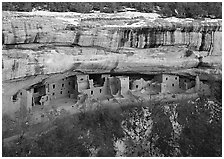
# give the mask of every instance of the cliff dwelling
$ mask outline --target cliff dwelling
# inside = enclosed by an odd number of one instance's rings
[[[217,148],[220,140],[215,134],[220,131],[222,100],[222,31],[221,2],[197,2],[193,3],[165,2],[98,2],[59,2],[4,2],[2,14],[2,108],[3,156],[71,156],[77,153],[81,156],[140,156],[177,156],[186,155],[193,156],[201,145],[201,152],[210,154],[211,146],[219,154],[222,150]],[[208,151],[204,151],[204,143],[209,143]],[[195,131],[204,126],[207,132]],[[189,141],[185,147],[185,143],[179,141]],[[215,135],[211,138],[205,135]],[[195,144],[196,138],[200,144]],[[213,144],[213,140],[218,142]],[[63,151],[66,155],[61,155]]]
[[[181,77],[176,75],[167,74],[153,75],[145,75],[145,78],[130,75],[130,78],[128,75],[122,76],[118,75],[102,74],[94,74],[84,75],[80,74],[78,75],[70,76],[60,79],[53,79],[47,80],[47,79],[40,83],[31,86],[27,89],[22,89],[16,94],[11,97],[12,104],[18,103],[17,104],[26,108],[30,112],[33,107],[37,107],[41,106],[48,107],[55,104],[62,105],[68,100],[72,100],[74,104],[82,99],[79,97],[87,95],[87,99],[103,100],[110,101],[110,99],[123,98],[128,98],[128,92],[130,95],[130,90],[134,94],[138,93],[141,94],[147,94],[149,99],[154,97],[152,96],[162,96],[170,94],[180,94],[197,93],[209,95],[210,89],[208,85],[200,81],[198,76],[194,79],[190,79],[185,77]]]

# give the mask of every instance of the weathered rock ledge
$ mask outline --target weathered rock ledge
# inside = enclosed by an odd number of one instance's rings
[[[69,14],[69,13],[51,16],[35,13],[3,12],[3,49],[2,53],[3,57],[3,74],[3,83],[10,80],[23,78],[27,76],[46,75],[71,71],[86,73],[135,73],[154,74],[164,72],[189,75],[193,75],[200,71],[211,75],[214,74],[219,81],[221,77],[221,32],[221,20],[206,20],[202,21],[190,19],[180,19],[172,18],[168,19],[155,18],[153,19],[148,16],[134,17],[129,17],[125,19],[123,15],[119,17],[115,14],[111,16],[112,18],[97,16],[95,14],[86,19],[84,15],[76,14]],[[198,56],[203,56],[203,62],[207,62],[209,67],[214,71],[209,71],[205,68],[191,69],[197,67],[199,63]]]

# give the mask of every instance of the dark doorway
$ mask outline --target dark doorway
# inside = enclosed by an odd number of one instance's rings
[[[101,74],[91,74],[88,76],[90,77],[88,78],[93,80],[93,86],[95,87],[99,87],[103,86],[104,82],[105,79],[103,79]]]

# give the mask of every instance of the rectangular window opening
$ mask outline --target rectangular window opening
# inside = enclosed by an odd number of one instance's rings
[[[34,93],[37,93],[38,92],[38,88],[36,86],[34,89]]]
[[[16,102],[18,98],[17,99],[17,94],[16,94],[12,96],[12,101],[15,102]]]

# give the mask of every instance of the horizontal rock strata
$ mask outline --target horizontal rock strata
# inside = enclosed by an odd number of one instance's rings
[[[107,14],[92,15],[72,14],[54,14],[44,15],[35,13],[3,12],[3,23],[2,27],[3,43],[3,58],[2,62],[3,74],[3,81],[22,78],[28,76],[49,74],[70,71],[77,71],[85,73],[138,72],[149,74],[154,73],[178,71],[195,67],[199,64],[198,57],[201,56],[201,52],[205,52],[204,60],[210,64],[220,67],[222,39],[221,20],[207,20],[179,19],[165,18],[167,19],[157,18],[151,19],[147,16],[133,17],[116,14],[106,15]],[[197,56],[186,56],[186,50],[192,50],[198,52]]]

